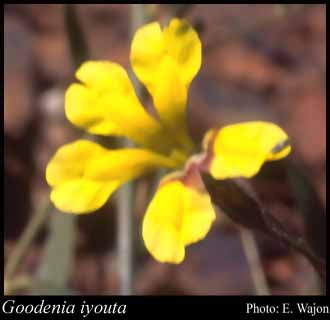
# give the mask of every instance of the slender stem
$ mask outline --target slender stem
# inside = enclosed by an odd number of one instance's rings
[[[142,25],[146,22],[146,9],[144,4],[132,4],[131,7],[131,35],[132,37],[136,30],[136,29]]]
[[[133,187],[132,183],[127,183],[123,185],[119,191],[118,198],[118,241],[118,249],[119,271],[120,293],[122,295],[128,295],[132,294],[132,271],[133,267],[132,236],[132,215]]]
[[[118,246],[119,274],[120,290],[119,291],[121,295],[129,295],[133,293],[132,286],[133,263],[132,236],[132,224],[133,217],[132,213],[134,196],[133,195],[134,187],[132,181],[122,186],[118,194],[118,234],[117,242]],[[132,35],[140,25],[142,25],[145,21],[144,5],[140,4],[131,4],[131,31]],[[136,82],[133,76],[133,82],[137,95],[141,96],[141,86]],[[133,145],[127,140],[123,138],[122,145],[125,147],[130,147]]]
[[[64,13],[65,25],[67,33],[69,46],[73,64],[75,69],[79,67],[82,62],[86,61],[90,57],[89,50],[86,40],[80,26],[78,18],[76,12],[74,4],[64,4]]]
[[[53,207],[47,198],[45,205],[38,210],[33,216],[24,230],[20,238],[19,239],[17,244],[9,258],[5,270],[5,277],[8,279],[12,278],[12,277],[16,271],[18,266],[24,257],[37,232],[41,226],[45,221],[47,219],[48,215]]]
[[[257,295],[270,295],[270,291],[266,279],[259,254],[256,241],[253,234],[250,230],[244,228],[240,228],[240,235],[243,248],[246,256],[250,271],[253,282],[255,287],[255,291]]]

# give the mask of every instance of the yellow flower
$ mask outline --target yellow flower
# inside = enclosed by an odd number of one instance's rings
[[[142,227],[142,234],[146,247],[152,256],[160,262],[179,263],[184,259],[186,246],[204,238],[216,217],[211,202],[200,177],[200,170],[208,170],[214,178],[219,179],[238,177],[250,177],[257,174],[264,162],[279,159],[286,156],[290,151],[287,136],[283,130],[274,124],[265,122],[249,122],[230,125],[218,130],[213,129],[206,133],[203,143],[203,151],[201,155],[193,156],[196,148],[188,133],[186,114],[189,85],[201,67],[201,42],[195,30],[184,20],[174,19],[162,30],[158,23],[150,23],[138,29],[132,40],[130,59],[134,72],[150,93],[158,116],[153,118],[141,104],[125,70],[116,63],[104,61],[90,61],[83,63],[76,73],[76,77],[81,82],[71,84],[65,94],[65,110],[67,118],[75,125],[93,134],[108,136],[124,136],[135,142],[138,147],[110,150],[88,140],[79,140],[61,147],[49,162],[46,171],[46,180],[52,189],[50,197],[52,201],[59,210],[70,213],[79,214],[92,212],[103,206],[112,193],[123,183],[160,168],[176,170],[162,179],[145,215]]]

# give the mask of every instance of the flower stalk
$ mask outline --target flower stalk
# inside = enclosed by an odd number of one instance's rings
[[[252,232],[248,229],[240,228],[240,236],[244,252],[248,263],[251,276],[252,280],[254,284],[255,290],[256,295],[270,295],[270,291],[266,279],[262,264],[258,250],[256,241],[254,236]]]
[[[133,268],[133,254],[132,227],[134,200],[134,186],[132,182],[128,182],[119,190],[117,204],[118,236],[117,241],[118,245],[117,250],[118,250],[119,280],[120,286],[119,291],[121,295],[131,295],[133,292],[132,288]],[[133,35],[136,29],[145,23],[145,18],[144,5],[140,4],[131,4],[131,34]],[[134,79],[132,81],[138,96],[141,96],[142,86]],[[128,139],[122,138],[122,146],[125,148],[134,146]]]

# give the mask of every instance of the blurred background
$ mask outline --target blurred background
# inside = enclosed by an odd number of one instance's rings
[[[170,16],[184,16],[198,30],[203,46],[203,60],[202,67],[189,92],[189,128],[194,139],[199,142],[208,128],[245,120],[267,120],[279,124],[289,135],[293,149],[290,159],[299,173],[290,177],[281,162],[267,165],[252,182],[262,202],[295,234],[304,235],[316,249],[325,247],[324,234],[319,231],[325,228],[326,182],[326,30],[325,5],[201,5],[147,5],[145,9],[148,19],[163,21]],[[94,214],[76,217],[60,214],[47,205],[49,190],[44,177],[45,166],[58,147],[81,136],[81,132],[67,121],[64,114],[63,95],[68,84],[72,82],[75,68],[71,56],[63,4],[6,4],[4,11],[4,104],[5,164],[4,247],[5,263],[11,263],[11,274],[5,280],[5,293],[24,294],[42,293],[85,294],[118,294],[120,286],[118,274],[120,267],[116,252],[117,226],[115,201],[110,200],[108,205]],[[151,176],[139,180],[136,185],[133,232],[134,243],[133,294],[211,294],[222,295],[255,294],[255,285],[238,226],[219,212],[217,220],[206,239],[188,248],[184,262],[177,266],[161,264],[152,259],[145,251],[140,232],[140,226],[150,194]],[[132,9],[129,4],[111,5],[82,5],[73,6],[92,59],[114,60],[129,69],[129,49],[132,32]],[[302,256],[261,234],[256,234],[255,238],[263,277],[269,294],[322,294],[322,285],[309,262]],[[38,227],[21,241],[22,252],[17,253],[17,245],[30,220],[39,215]],[[46,219],[40,213],[47,212]]]

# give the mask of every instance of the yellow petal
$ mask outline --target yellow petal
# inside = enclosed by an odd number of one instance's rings
[[[148,208],[143,221],[142,234],[146,247],[153,257],[160,262],[180,263],[183,261],[185,254],[184,244],[181,238],[179,230],[183,214],[182,187],[181,183],[177,182],[172,182],[160,187],[157,191]]]
[[[202,142],[202,148],[203,150],[207,150],[211,141],[214,137],[216,133],[216,130],[214,129],[209,129],[204,135]]]
[[[184,195],[185,211],[183,219],[182,224],[181,234],[183,242],[187,245],[201,240],[206,236],[210,229],[212,224],[216,217],[215,212],[212,206],[210,198],[208,194],[200,192],[192,188],[185,187],[184,191]]]
[[[130,59],[132,67],[135,73],[141,82],[145,84],[147,88],[152,87],[153,81],[157,72],[159,64],[165,52],[163,34],[159,24],[160,23],[154,22],[142,26],[136,31],[132,40],[131,46]]]
[[[268,160],[275,160],[286,156],[291,150],[291,146],[286,146],[285,149],[277,153],[272,151],[274,147],[288,139],[286,133],[279,127],[272,123],[258,121],[254,122],[248,122],[231,125],[225,127],[217,132],[210,151],[213,155],[210,165],[210,172],[215,179],[223,179],[237,177],[251,177],[257,174],[264,162]]]
[[[281,159],[285,157],[290,153],[291,149],[290,145],[289,144],[289,140],[282,140],[278,145],[273,148],[271,153],[268,155],[267,160],[268,161],[273,161]],[[279,150],[276,150],[277,149]]]
[[[177,264],[183,261],[185,254],[185,245],[198,241],[205,237],[208,232],[215,217],[209,196],[185,185],[180,180],[169,180],[165,178],[164,183],[160,186],[150,204],[145,215],[142,228],[142,234],[146,247],[152,256],[160,262],[174,263]]]
[[[124,94],[126,93],[131,94],[132,86],[125,69],[118,64],[107,61],[88,61],[84,62],[76,72],[76,77],[89,88],[93,88],[97,92],[101,94],[103,91],[107,91],[116,92]]]
[[[187,121],[187,95],[188,93],[187,88],[181,79],[180,75],[180,71],[173,59],[165,56],[160,64],[158,73],[155,77],[154,82],[157,85],[152,93],[154,104],[158,114],[162,122],[169,131],[173,133],[174,137],[179,144],[185,147],[188,153],[193,149],[193,143],[188,134]]]
[[[164,131],[161,125],[146,112],[137,97],[125,70],[119,65],[114,63],[101,61],[87,61],[78,70],[76,74],[78,79],[82,81],[82,84],[72,84],[68,89],[65,96],[65,109],[67,117],[72,123],[94,134],[126,136],[135,142],[164,152],[170,150],[172,143]]]
[[[80,214],[83,213],[89,213],[98,209],[103,206],[113,191],[118,187],[119,183],[115,181],[107,182],[101,182],[81,178],[65,182],[55,187],[52,191],[50,196],[51,200],[59,210],[70,213]]]
[[[86,140],[79,140],[72,143],[67,144],[59,148],[48,164],[46,170],[46,179],[48,184],[53,187],[50,197],[55,206],[62,211],[73,213],[86,213],[91,212],[99,208],[103,205],[114,190],[119,186],[120,182],[115,180],[111,181],[98,181],[89,179],[85,177],[86,167],[96,158],[106,155],[108,151],[104,148],[96,143]]]
[[[75,83],[70,85],[65,94],[65,109],[67,118],[74,124],[81,128],[82,128],[93,134],[106,135],[115,135],[119,136],[123,134],[120,129],[108,116],[104,107],[99,102],[99,97],[96,91],[86,87],[81,84]]]
[[[199,70],[201,65],[201,57],[202,55],[201,42],[197,33],[186,20],[174,18],[170,22],[169,26],[164,29],[164,33],[165,45],[166,49],[171,57],[176,61],[179,67],[184,83],[188,86]]]
[[[86,168],[89,162],[95,158],[106,154],[107,150],[96,143],[86,140],[78,140],[76,141],[65,145],[59,148],[55,154],[49,162],[46,169],[46,178],[47,182],[50,186],[54,186],[79,178],[83,177]]]
[[[176,166],[176,162],[171,159],[156,153],[142,149],[119,149],[107,151],[104,155],[97,158],[90,162],[85,174],[85,177],[91,179],[101,181],[117,180],[123,182],[132,179],[161,167],[172,168]]]
[[[138,29],[135,34],[132,41],[130,58],[132,67],[137,76],[146,86],[151,93],[155,86],[154,79],[157,74],[159,65],[164,57],[169,56],[176,62],[179,68],[183,83],[188,87],[190,83],[197,73],[201,65],[201,43],[197,33],[186,20],[178,19],[175,18],[170,21],[169,26],[162,31],[158,23],[153,23],[147,24]]]
[[[179,143],[185,149],[188,154],[193,150],[194,146],[192,141],[188,134],[186,108],[187,110],[187,97],[189,85],[199,70],[201,63],[201,43],[197,34],[186,20],[172,19],[167,27],[162,31],[158,23],[151,23],[143,26],[136,31],[132,41],[130,58],[133,69],[137,76],[144,84],[153,98],[155,107],[162,122],[167,130],[173,133],[173,139]]]

